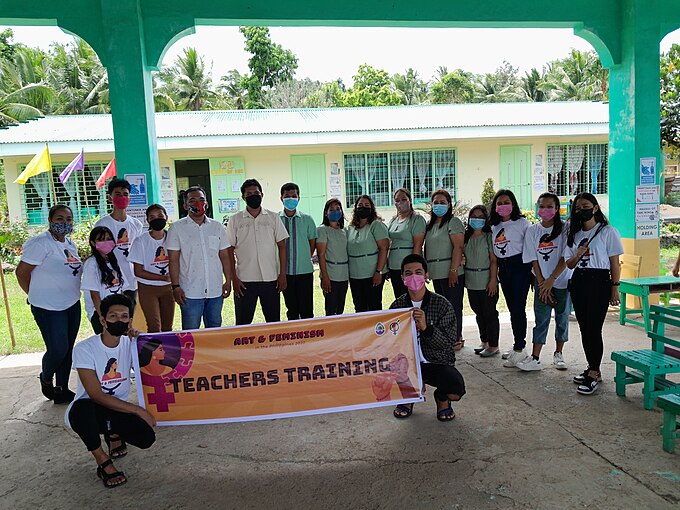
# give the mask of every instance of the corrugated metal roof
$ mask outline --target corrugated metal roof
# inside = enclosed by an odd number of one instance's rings
[[[493,126],[547,126],[597,124],[608,124],[608,104],[599,102],[542,102],[538,103],[490,103],[357,108],[213,111],[156,113],[156,130],[158,139],[214,136],[334,133],[482,127]],[[113,139],[111,115],[71,115],[45,117],[0,130],[0,144],[24,144],[28,143],[109,140]]]

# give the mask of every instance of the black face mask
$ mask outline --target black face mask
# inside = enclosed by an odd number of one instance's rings
[[[371,216],[371,212],[372,212],[370,207],[358,207],[357,206],[356,211],[357,216],[361,219],[367,219]]]
[[[260,195],[250,195],[246,197],[245,198],[246,204],[252,209],[256,209],[260,207],[262,200],[262,196]]]
[[[590,209],[583,209],[579,211],[576,213],[581,222],[584,223],[588,221],[593,218],[594,214],[594,209],[592,208],[588,208]]]
[[[149,222],[149,227],[150,225],[151,230],[158,231],[162,231],[165,227],[167,223],[167,220],[163,218],[155,218]]]
[[[125,322],[121,321],[112,322],[106,321],[106,328],[109,333],[113,336],[118,337],[126,333],[129,328],[129,322]]]

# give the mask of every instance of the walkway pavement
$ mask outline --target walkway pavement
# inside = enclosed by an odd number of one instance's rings
[[[550,366],[551,344],[547,345],[543,372],[525,373],[503,368],[499,358],[480,359],[474,355],[476,327],[465,326],[466,348],[460,353],[458,367],[465,377],[468,394],[456,407],[457,416],[452,424],[435,420],[431,389],[409,420],[396,421],[387,408],[290,419],[234,424],[157,428],[158,441],[149,451],[134,450],[117,464],[131,478],[125,486],[108,492],[95,477],[95,464],[73,432],[64,430],[62,418],[65,408],[45,401],[38,391],[36,356],[0,360],[0,474],[0,499],[3,508],[148,508],[255,509],[360,508],[497,509],[506,508],[671,509],[680,506],[680,452],[670,456],[661,449],[660,412],[643,410],[640,390],[633,386],[627,398],[616,397],[613,384],[614,366],[609,359],[610,351],[649,345],[639,327],[620,327],[612,314],[606,324],[605,382],[594,396],[577,395],[571,377],[583,369],[583,357],[576,322],[570,323],[571,342],[564,351],[571,370],[560,372]],[[502,347],[510,346],[509,325],[502,328]]]

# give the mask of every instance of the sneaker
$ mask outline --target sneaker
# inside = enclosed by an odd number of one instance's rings
[[[523,371],[538,371],[542,370],[542,366],[539,360],[537,360],[531,356],[516,364],[516,367]]]
[[[586,369],[583,373],[573,377],[573,382],[576,384],[580,385],[584,383],[586,378],[587,377],[590,370]],[[598,377],[596,379],[598,383],[603,381],[602,380],[601,373],[598,373]]]
[[[560,352],[555,352],[553,356],[553,364],[557,370],[565,370],[569,367],[568,366],[563,357],[563,354]]]
[[[511,349],[511,350],[504,352],[501,357],[502,357],[503,361],[504,360],[508,359],[512,354],[515,351]]]
[[[63,389],[64,388],[55,385],[55,390],[53,402],[55,404],[66,404],[72,402],[76,394],[67,388]]]
[[[485,358],[494,356],[499,354],[500,351],[497,349],[493,350],[489,348],[485,348],[484,350],[479,353],[480,357]]]
[[[475,348],[474,349],[474,353],[478,355],[488,347],[483,344],[482,343],[479,347]]]
[[[41,375],[38,376],[41,384],[41,392],[48,400],[52,400],[54,398],[55,390],[54,386],[52,381],[46,382],[43,380]]]
[[[577,387],[577,392],[584,395],[588,395],[593,394],[596,390],[599,384],[598,380],[589,376],[585,376],[583,383]]]
[[[518,352],[513,350],[507,359],[503,364],[504,367],[509,368],[516,368],[518,363],[524,361],[527,357],[527,356],[524,350]]]

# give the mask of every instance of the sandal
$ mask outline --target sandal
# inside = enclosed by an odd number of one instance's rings
[[[112,459],[108,459],[108,460],[99,465],[97,469],[97,476],[101,479],[103,483],[106,488],[114,488],[122,485],[127,482],[127,478],[122,471],[116,471],[113,473],[106,473],[105,468],[113,464]],[[110,483],[112,479],[117,478],[122,477],[123,479],[117,483]]]
[[[438,420],[444,422],[452,421],[456,416],[454,411],[451,405],[450,400],[447,408],[437,411],[436,415]]]
[[[109,449],[109,456],[113,459],[118,459],[123,457],[128,454],[127,446],[125,442],[121,439],[119,435],[114,435],[116,436],[104,437],[105,441]],[[119,440],[121,444],[117,447],[111,449],[111,442],[118,442]]]
[[[396,406],[393,412],[394,417],[398,419],[404,419],[410,417],[413,411],[414,404],[400,404]]]

